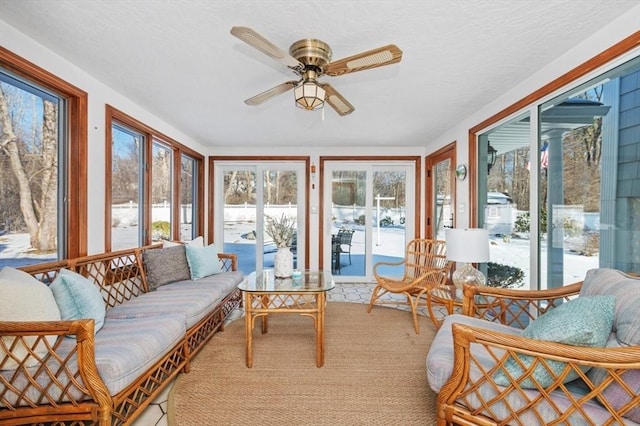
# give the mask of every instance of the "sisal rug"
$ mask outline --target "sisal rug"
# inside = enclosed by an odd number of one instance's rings
[[[369,315],[364,304],[329,302],[325,318],[325,362],[323,367],[316,368],[315,335],[312,319],[295,314],[270,315],[268,333],[262,336],[258,320],[254,332],[253,368],[245,366],[245,330],[244,317],[227,325],[224,332],[217,333],[193,360],[190,373],[179,376],[170,392],[168,406],[169,426],[220,425],[431,425],[435,424],[435,395],[427,385],[425,359],[435,331],[430,323],[422,321],[420,334],[415,334],[410,313],[393,308],[375,307]]]

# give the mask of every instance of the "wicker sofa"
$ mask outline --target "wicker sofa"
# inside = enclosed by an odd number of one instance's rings
[[[437,393],[437,424],[492,425],[635,425],[640,423],[640,280],[615,270],[601,268],[588,271],[584,281],[560,288],[541,291],[529,291],[468,286],[464,289],[463,314],[447,316],[433,341],[427,359],[427,376],[430,387]],[[610,302],[610,319],[607,309],[582,312],[566,308],[579,305],[579,299],[584,307],[594,302]],[[606,332],[603,338],[599,336],[599,342],[590,346],[558,343],[578,336],[591,338]],[[559,338],[543,339],[532,333],[536,322],[546,324],[543,333],[557,334]],[[609,330],[597,331],[598,327],[589,325],[592,319],[608,323]],[[557,322],[557,332],[550,330],[548,317]]]
[[[81,319],[65,321],[0,321],[0,424],[92,424],[109,425],[130,424],[179,372],[188,372],[190,360],[215,332],[223,329],[225,319],[242,301],[237,286],[244,276],[237,269],[236,255],[218,253],[218,273],[194,281],[186,280],[165,284],[153,291],[149,282],[151,274],[149,258],[162,261],[161,253],[175,249],[154,245],[144,247],[31,266],[22,269],[48,285],[51,290],[58,276],[69,274],[97,287],[104,303],[104,320],[98,333],[96,319]]]

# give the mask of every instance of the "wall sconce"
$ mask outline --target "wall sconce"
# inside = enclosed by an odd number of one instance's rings
[[[497,154],[497,150],[493,147],[491,146],[489,140],[488,142],[487,153],[487,157],[488,173],[489,175],[491,168],[495,165]]]
[[[312,184],[312,189],[315,189],[315,180],[316,170],[316,166],[315,164],[311,164],[310,169]]]

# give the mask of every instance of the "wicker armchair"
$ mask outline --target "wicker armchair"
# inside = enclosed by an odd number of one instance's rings
[[[405,257],[401,262],[379,262],[374,265],[374,274],[377,284],[372,293],[368,309],[370,313],[375,304],[408,305],[411,309],[415,331],[419,334],[419,327],[417,314],[417,309],[421,299],[425,301],[426,293],[432,287],[444,285],[449,279],[452,264],[446,258],[444,254],[445,248],[445,242],[440,240],[420,239],[414,239],[407,245]],[[384,267],[398,267],[403,266],[403,273],[402,277],[395,276],[393,277],[381,275],[378,271]],[[390,297],[383,297],[389,293],[404,295],[406,300]]]
[[[437,424],[492,425],[504,424],[517,425],[571,425],[576,424],[593,425],[636,424],[640,422],[640,349],[637,328],[633,323],[640,308],[640,281],[612,270],[591,270],[584,281],[561,288],[541,291],[529,291],[469,286],[464,289],[463,311],[470,316],[454,315],[447,317],[432,343],[427,360],[427,375],[431,388],[437,392]],[[575,346],[523,337],[520,329],[542,314],[577,296],[582,296],[614,295],[616,300],[613,331],[604,347]],[[516,375],[507,363],[527,358],[530,364],[519,364],[520,370]],[[542,369],[552,377],[541,382],[535,369]],[[497,373],[508,383],[498,384]]]

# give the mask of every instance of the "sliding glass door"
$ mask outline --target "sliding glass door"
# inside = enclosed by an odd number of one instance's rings
[[[492,240],[488,279],[495,286],[554,288],[583,280],[589,268],[608,267],[635,273],[640,272],[640,251],[637,237],[640,233],[640,158],[640,58],[636,58],[592,79],[532,106],[520,116],[498,126],[478,134],[478,224],[489,228]]]
[[[407,242],[415,235],[414,201],[415,181],[415,166],[413,162],[356,162],[326,161],[324,165],[324,190],[323,257],[324,269],[331,269],[336,277],[347,277],[368,280],[373,278],[373,265],[377,262],[385,260],[394,261],[402,259]]]
[[[295,220],[297,232],[292,249],[294,256],[294,268],[305,269],[304,230],[307,226],[304,210],[305,191],[304,162],[267,162],[257,163],[253,161],[248,163],[238,162],[216,162],[215,169],[215,231],[216,244],[226,252],[238,254],[239,269],[246,274],[265,268],[272,268],[276,249],[275,245],[264,232],[266,216],[279,218],[283,215]]]

